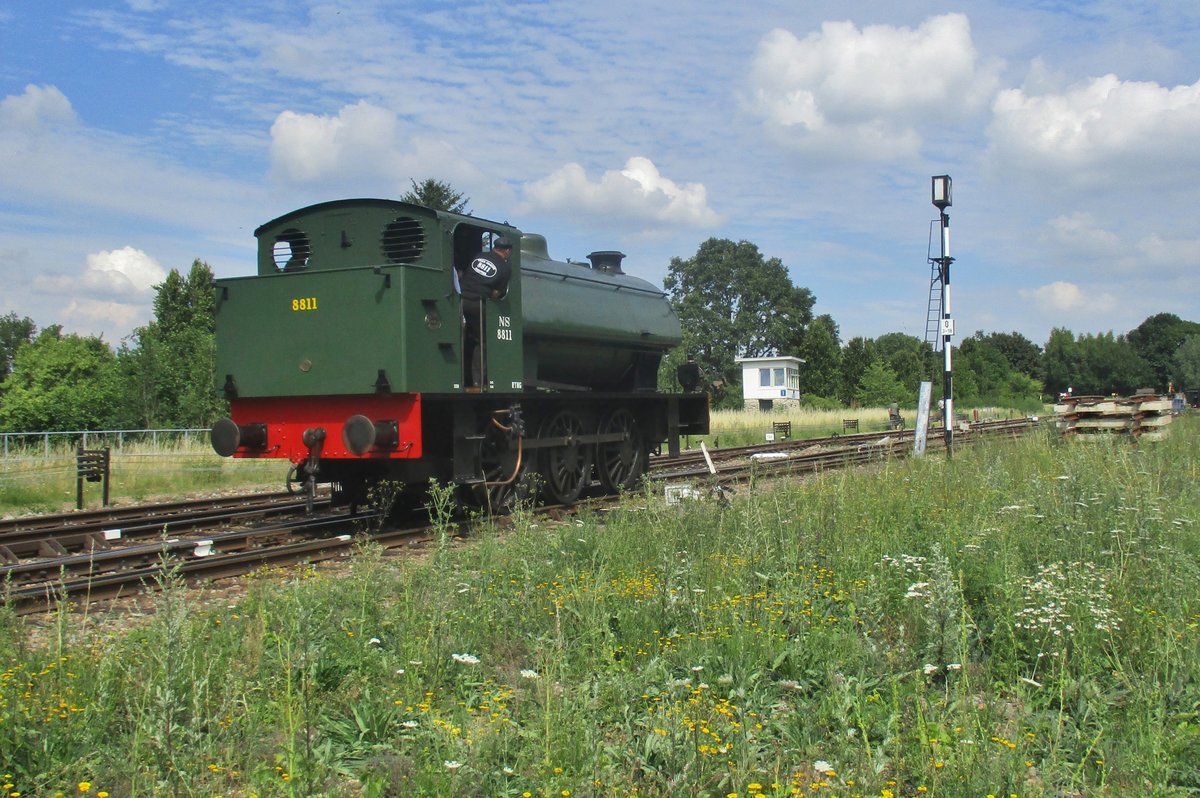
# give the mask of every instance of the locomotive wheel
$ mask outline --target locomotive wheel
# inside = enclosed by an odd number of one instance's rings
[[[544,450],[541,458],[540,469],[546,495],[550,501],[562,504],[571,504],[579,497],[589,480],[592,464],[592,447],[578,442],[585,429],[583,422],[577,414],[569,411],[561,411],[542,424],[539,434],[539,438],[567,438],[566,445],[550,447]]]
[[[615,493],[633,488],[645,471],[647,457],[637,419],[629,408],[618,408],[603,419],[598,429],[599,434],[623,433],[625,438],[619,441],[598,444],[596,465],[599,479],[607,493]]]

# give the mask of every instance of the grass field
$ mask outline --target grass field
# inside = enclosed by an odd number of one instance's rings
[[[367,548],[340,567],[254,576],[236,600],[167,584],[150,616],[106,621],[67,610],[33,623],[0,610],[0,764],[4,795],[355,796],[1088,796],[1186,796],[1200,792],[1200,477],[1195,418],[1182,418],[1160,444],[1064,443],[1047,430],[1022,440],[959,447],[952,462],[936,457],[743,487],[727,507],[708,500],[670,507],[661,502],[662,485],[626,498],[618,511],[556,525],[521,512],[503,528],[485,523],[463,541],[446,535],[423,555],[394,557]]]
[[[243,460],[218,457],[204,438],[168,439],[156,445],[137,443],[112,446],[110,500],[116,504],[175,498],[207,492],[283,488],[288,464],[280,460]],[[7,457],[0,457],[0,516],[69,511],[76,506],[76,465],[74,449],[68,446],[45,449],[36,444],[24,450],[14,448]],[[718,411],[712,414],[711,435],[690,438],[687,443],[695,448],[702,441],[714,448],[763,442],[774,422],[791,422],[794,438],[823,437],[841,431],[843,418],[859,418],[861,431],[886,429],[888,416],[887,408],[864,408],[840,411],[793,410],[788,412]],[[84,483],[85,507],[99,507],[103,498],[100,484]],[[979,411],[983,418],[1005,418],[1017,415],[1016,411],[991,408]],[[88,449],[98,449],[113,442],[89,442]],[[905,411],[909,426],[913,424],[912,411]]]
[[[110,502],[127,503],[159,499],[169,499],[215,491],[247,490],[265,487],[282,491],[288,463],[277,460],[264,461],[236,460],[217,456],[205,440],[161,445],[136,444],[111,449]],[[0,459],[0,516],[69,511],[76,507],[77,475],[75,450],[68,448],[43,450],[36,448]],[[84,483],[84,507],[95,508],[102,505],[102,486],[98,483]]]

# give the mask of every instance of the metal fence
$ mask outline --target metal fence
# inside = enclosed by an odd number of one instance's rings
[[[93,430],[15,433],[11,432],[0,433],[0,459],[40,457],[46,459],[82,448],[110,447],[120,452],[125,446],[139,445],[155,448],[181,445],[206,444],[210,430],[206,428],[192,429]]]

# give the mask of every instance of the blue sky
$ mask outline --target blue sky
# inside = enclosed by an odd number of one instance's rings
[[[1127,331],[1158,311],[1200,321],[1200,21],[1200,5],[1172,2],[968,0],[952,8],[936,2],[530,2],[386,2],[382,0],[38,3],[21,0],[0,10],[0,309],[117,343],[150,317],[154,283],[201,257],[222,277],[254,272],[254,228],[279,214],[315,202],[353,196],[395,197],[426,176],[447,181],[468,196],[473,213],[546,235],[553,257],[582,259],[592,249],[622,249],[628,271],[660,284],[672,256],[689,257],[708,236],[750,240],[817,295],[816,312],[832,314],[844,339],[899,331],[923,337],[929,280],[930,175],[952,175],[953,310],[960,338],[976,331],[1019,331],[1041,345],[1055,325],[1083,332]]]

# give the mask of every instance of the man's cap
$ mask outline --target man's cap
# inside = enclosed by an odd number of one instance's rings
[[[493,249],[512,249],[512,244],[510,239],[504,236],[502,236],[495,240],[493,245]]]

